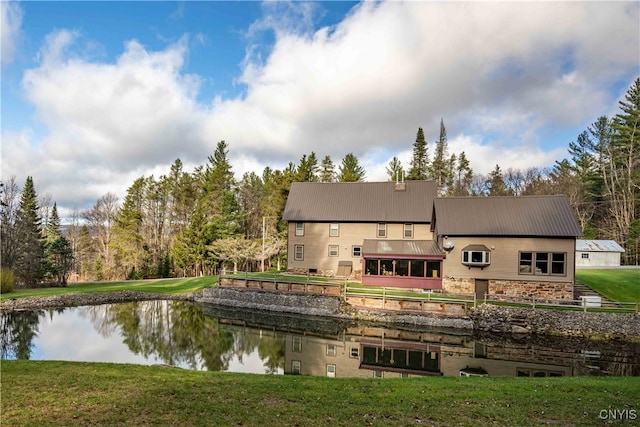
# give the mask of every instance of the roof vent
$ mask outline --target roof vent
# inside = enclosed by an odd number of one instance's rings
[[[404,174],[404,171],[402,171],[402,177],[399,176],[400,172],[398,171],[397,170],[396,175],[395,190],[398,191],[404,191],[406,190],[406,186]]]

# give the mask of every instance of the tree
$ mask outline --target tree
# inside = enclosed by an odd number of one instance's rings
[[[417,133],[416,140],[413,146],[413,156],[410,164],[410,168],[406,178],[408,180],[426,180],[428,177],[428,166],[429,162],[428,155],[428,149],[423,130],[419,126]]]
[[[316,182],[319,180],[318,175],[318,169],[317,158],[315,152],[311,152],[310,156],[303,155],[300,161],[300,163],[297,169],[297,175],[296,180],[299,182]]]
[[[3,268],[13,269],[17,255],[17,247],[18,243],[16,226],[20,191],[14,175],[6,182],[0,182],[0,258]]]
[[[320,182],[335,182],[336,178],[335,167],[333,162],[329,155],[326,155],[323,159],[321,163],[320,170],[320,174],[319,178]]]
[[[454,196],[467,196],[471,194],[471,187],[473,179],[473,172],[470,166],[470,163],[463,150],[457,157],[453,184],[449,189],[449,195]]]
[[[50,215],[48,223],[44,231],[46,270],[47,275],[55,278],[56,285],[61,286],[66,286],[67,282],[67,277],[73,266],[73,253],[72,248],[69,242],[62,234],[60,227],[60,220],[57,208],[57,204],[54,202]]]
[[[398,158],[394,156],[386,168],[386,171],[390,181],[400,181],[405,179],[403,166]]]
[[[148,252],[145,248],[142,232],[143,224],[143,214],[142,210],[144,195],[145,179],[142,177],[135,180],[128,190],[123,203],[117,212],[112,229],[112,238],[110,244],[114,256],[116,275],[122,278],[133,279],[145,278],[149,276],[148,260]]]
[[[497,163],[495,167],[492,171],[487,178],[486,181],[488,189],[488,196],[503,196],[510,195],[506,186],[503,176],[502,171]]]
[[[364,180],[365,175],[365,171],[359,164],[357,157],[352,153],[347,153],[343,159],[340,168],[339,166],[338,181],[341,182],[359,182]]]
[[[23,283],[28,286],[33,286],[39,283],[44,277],[45,272],[44,267],[44,242],[42,237],[41,220],[39,213],[36,193],[32,177],[28,175],[23,189],[19,207],[17,212],[16,223],[16,237],[17,241],[15,266],[15,270],[17,281]]]
[[[82,213],[83,218],[87,221],[87,225],[95,243],[96,252],[99,262],[94,263],[94,271],[96,278],[111,279],[111,270],[113,266],[113,258],[111,252],[111,243],[113,227],[117,214],[118,206],[118,197],[113,193],[107,193],[98,199],[92,208]],[[100,266],[101,271],[97,271],[96,266]]]
[[[440,120],[440,132],[438,141],[436,143],[434,157],[429,170],[429,174],[436,182],[439,195],[446,193],[446,185],[449,181],[452,174],[451,166],[448,157],[448,148],[446,128],[442,119]]]

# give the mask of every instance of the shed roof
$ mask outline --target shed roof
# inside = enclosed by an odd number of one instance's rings
[[[436,195],[436,181],[408,181],[404,183],[385,182],[328,183],[302,182],[292,183],[282,218],[287,221],[383,222],[396,222],[429,223],[431,219],[433,201]]]
[[[443,255],[434,241],[428,240],[399,240],[377,239],[364,239],[362,253],[365,254],[405,255],[436,256],[441,256]]]
[[[612,240],[576,240],[576,251],[587,252],[625,252],[624,248],[619,245],[616,241]]]
[[[434,200],[434,217],[433,222],[439,235],[457,236],[490,236],[569,237],[577,237],[583,234],[566,196],[558,195],[554,196],[483,197],[455,197],[439,198]]]

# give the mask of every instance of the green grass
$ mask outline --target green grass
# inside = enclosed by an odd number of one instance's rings
[[[100,292],[131,291],[168,294],[177,294],[193,292],[206,287],[214,285],[217,281],[217,276],[205,276],[207,277],[167,279],[160,279],[129,281],[105,282],[70,284],[66,287],[41,288],[25,289],[17,289],[13,292],[1,295],[0,299],[20,298],[27,297],[71,294]]]
[[[635,378],[609,378],[597,377],[535,378],[492,377],[488,378],[420,377],[401,379],[354,379],[236,374],[117,364],[63,362],[3,361],[1,366],[2,384],[2,426],[139,425],[285,426],[363,426],[458,425],[462,426],[499,425],[524,426],[546,424],[569,426],[602,425],[601,411],[616,410],[639,416],[640,389]],[[628,422],[617,422],[621,425],[632,425]]]
[[[612,301],[625,302],[633,302],[640,301],[640,269],[578,269],[576,272],[576,280],[590,287]]]

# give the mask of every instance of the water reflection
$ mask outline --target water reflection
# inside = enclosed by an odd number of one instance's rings
[[[72,360],[122,362],[145,364],[164,364],[202,370],[344,377],[381,377],[485,375],[546,377],[553,376],[598,375],[640,376],[640,344],[589,341],[555,337],[539,338],[489,335],[475,336],[459,332],[419,328],[387,329],[379,326],[317,318],[228,309],[184,302],[152,301],[53,310],[0,314],[0,328],[2,332],[1,355],[4,359]]]

